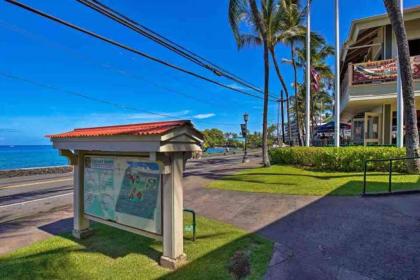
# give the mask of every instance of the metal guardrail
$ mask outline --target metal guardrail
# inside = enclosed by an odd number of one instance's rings
[[[185,209],[182,211],[187,212],[192,214],[192,221],[193,237],[193,241],[196,241],[196,214],[194,210],[185,208]]]
[[[362,196],[374,195],[375,196],[380,195],[401,194],[409,193],[420,192],[420,185],[418,189],[393,191],[392,188],[392,183],[393,163],[394,161],[409,160],[413,160],[420,159],[420,157],[404,157],[402,158],[378,159],[373,159],[365,160],[364,163],[364,172],[363,187]],[[388,191],[386,192],[367,192],[367,179],[368,163],[370,162],[389,162],[388,165]]]

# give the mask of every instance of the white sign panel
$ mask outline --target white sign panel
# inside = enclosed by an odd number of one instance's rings
[[[161,181],[161,167],[159,163],[133,157],[95,156],[86,156],[84,163],[84,212],[89,215],[152,233],[162,235]]]

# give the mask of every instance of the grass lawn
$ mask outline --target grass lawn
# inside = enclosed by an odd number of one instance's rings
[[[227,267],[230,258],[238,250],[249,252],[251,263],[251,274],[248,279],[262,279],[272,254],[272,242],[253,234],[249,234],[235,227],[198,216],[197,223],[197,242],[190,241],[191,234],[187,232],[184,240],[185,250],[188,257],[188,263],[174,272],[160,267],[157,263],[162,252],[161,243],[150,239],[99,224],[94,225],[95,234],[87,239],[80,241],[73,239],[70,234],[53,237],[18,250],[13,253],[0,257],[0,279],[144,279],[231,279]]]
[[[245,170],[233,175],[226,176],[211,183],[209,187],[227,190],[286,194],[297,195],[358,195],[361,193],[363,184],[363,172],[324,172],[284,165],[274,165],[268,168],[258,168]],[[420,175],[394,174],[392,178],[393,184],[393,190],[420,188]],[[388,188],[388,173],[369,172],[367,176],[367,191],[386,191]]]

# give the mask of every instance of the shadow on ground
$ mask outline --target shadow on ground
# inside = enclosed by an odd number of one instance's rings
[[[267,275],[267,279],[420,279],[420,209],[420,194],[382,197],[344,197],[325,196],[260,229],[258,233],[278,243],[276,251]],[[342,194],[343,190],[338,189],[334,190]],[[349,188],[346,184],[339,188]]]

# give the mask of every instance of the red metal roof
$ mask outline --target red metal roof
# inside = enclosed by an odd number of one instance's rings
[[[137,136],[144,135],[160,135],[169,131],[175,128],[187,125],[191,125],[191,122],[188,120],[180,120],[176,121],[169,121],[159,122],[145,123],[133,124],[110,126],[99,127],[85,128],[77,128],[72,131],[58,134],[48,135],[46,137],[55,138],[63,138],[86,137],[108,136],[125,135],[133,135]]]

